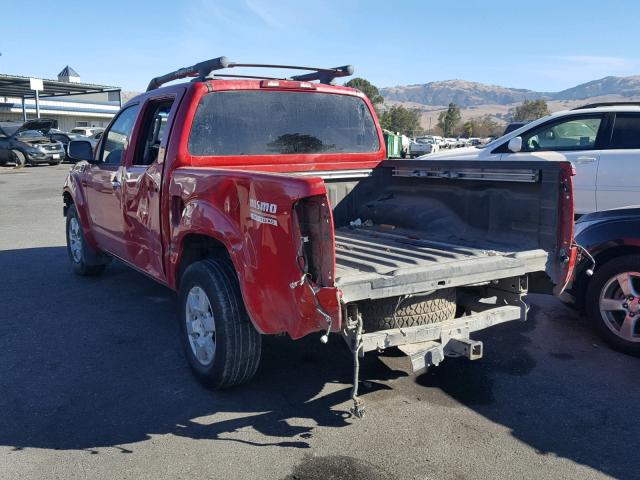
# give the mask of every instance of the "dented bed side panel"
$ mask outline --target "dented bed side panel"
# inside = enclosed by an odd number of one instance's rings
[[[311,197],[326,198],[323,182],[313,178],[300,178],[264,172],[250,172],[198,167],[184,167],[175,170],[169,190],[172,203],[178,207],[171,210],[169,255],[167,259],[171,282],[176,286],[179,279],[180,265],[187,239],[194,234],[210,237],[223,244],[237,273],[242,294],[247,311],[258,331],[269,334],[286,333],[294,339],[319,330],[340,329],[341,313],[338,289],[333,285],[312,285],[304,275],[298,260],[301,238],[296,232],[297,225],[293,213],[296,202]],[[333,276],[333,262],[330,262],[328,275]]]

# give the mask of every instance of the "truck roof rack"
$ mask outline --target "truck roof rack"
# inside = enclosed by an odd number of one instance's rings
[[[615,106],[640,106],[640,102],[601,102],[599,103],[595,103],[587,104],[571,109],[572,110],[579,110],[583,109],[600,107]]]
[[[348,76],[352,75],[354,71],[353,66],[348,65],[332,68],[322,68],[301,66],[245,63],[238,63],[229,61],[227,57],[220,57],[200,62],[189,67],[185,67],[169,73],[153,78],[148,85],[147,90],[148,91],[158,88],[164,84],[174,80],[190,77],[196,77],[196,81],[204,81],[211,72],[221,70],[227,68],[236,68],[240,67],[255,68],[288,69],[308,71],[311,73],[299,74],[281,80],[307,81],[309,82],[317,80],[321,83],[327,84],[331,84],[335,78]],[[273,77],[227,74],[218,74],[215,76],[224,77],[247,78],[256,79],[278,79]]]

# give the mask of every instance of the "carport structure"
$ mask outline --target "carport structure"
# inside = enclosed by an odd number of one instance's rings
[[[36,115],[40,119],[40,109],[39,100],[45,98],[65,97],[99,93],[117,92],[118,96],[119,106],[122,107],[122,101],[121,90],[119,87],[46,79],[34,79],[30,77],[4,74],[0,74],[0,97],[14,97],[21,98],[22,102],[22,109],[23,121],[26,121],[27,117],[25,102],[26,99],[35,99]],[[42,84],[40,90],[32,90],[32,80]]]

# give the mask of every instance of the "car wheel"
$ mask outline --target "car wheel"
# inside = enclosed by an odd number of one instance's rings
[[[21,168],[25,166],[26,162],[26,156],[21,152],[17,150],[13,150],[12,153],[13,159],[15,164],[15,168]]]
[[[67,249],[69,258],[73,269],[76,274],[83,276],[95,276],[101,274],[106,267],[106,263],[94,264],[89,264],[86,257],[91,256],[96,257],[95,253],[88,251],[89,247],[86,243],[77,211],[74,205],[71,205],[67,213],[66,229]]]
[[[254,375],[259,365],[261,350],[261,335],[253,326],[245,309],[236,274],[230,262],[217,259],[208,259],[193,263],[185,270],[180,283],[180,322],[182,333],[182,342],[190,367],[201,383],[210,388],[217,389],[238,385],[249,381]]]
[[[609,261],[596,271],[587,289],[586,303],[588,315],[596,330],[604,340],[616,350],[632,355],[640,356],[640,255],[627,255]]]

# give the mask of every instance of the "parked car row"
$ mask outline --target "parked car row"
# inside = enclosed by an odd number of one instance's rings
[[[443,149],[451,149],[484,145],[493,139],[490,138],[481,138],[475,137],[465,138],[461,137],[455,138],[445,138],[440,136],[430,135],[428,136],[418,137],[411,141],[411,145],[409,151],[412,158],[437,152]]]
[[[35,119],[23,123],[17,122],[0,122],[0,166],[11,162],[17,167],[42,164],[57,165],[65,160],[69,160],[68,153],[68,143],[73,140],[88,140],[94,147],[104,130],[103,128],[78,128],[69,133],[52,128],[56,121],[49,119]],[[78,132],[92,133],[90,136]]]

